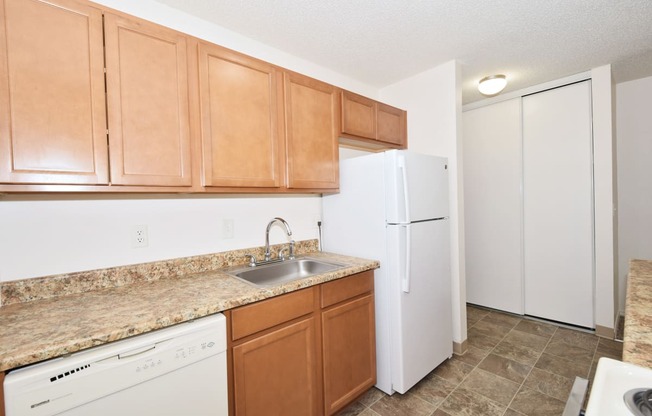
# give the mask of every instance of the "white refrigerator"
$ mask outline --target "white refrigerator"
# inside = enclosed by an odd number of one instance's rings
[[[375,271],[375,311],[376,315],[377,387],[388,394],[395,392],[404,393],[441,363],[452,355],[452,325],[448,183],[447,159],[405,151],[394,150],[340,161],[340,194],[323,196],[323,247],[325,251],[379,260],[380,268]]]

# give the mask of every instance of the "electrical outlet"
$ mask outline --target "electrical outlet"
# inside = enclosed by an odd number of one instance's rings
[[[230,239],[234,238],[234,220],[232,219],[223,219],[223,226],[222,231],[224,240],[225,239]]]
[[[312,226],[316,228],[318,227],[318,222],[319,224],[322,220],[321,219],[321,215],[317,214],[314,214],[313,217]]]
[[[148,247],[148,233],[146,225],[137,225],[132,228],[131,234],[132,248]]]

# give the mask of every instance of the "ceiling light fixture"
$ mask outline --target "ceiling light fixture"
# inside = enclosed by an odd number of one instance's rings
[[[478,84],[478,89],[481,94],[488,96],[492,96],[496,95],[502,91],[505,87],[507,83],[506,76],[501,74],[497,74],[499,75],[494,75],[485,77],[480,80]]]

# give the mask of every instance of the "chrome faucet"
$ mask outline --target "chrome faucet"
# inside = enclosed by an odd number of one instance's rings
[[[279,217],[274,217],[268,224],[266,228],[265,243],[265,253],[264,257],[265,261],[270,261],[271,257],[271,254],[269,240],[269,233],[272,226],[275,222],[281,222],[285,227],[287,236],[290,237],[292,236],[292,232],[290,228],[288,223],[283,219]],[[294,248],[295,242],[291,238],[290,242],[289,255],[288,259],[294,259]],[[282,258],[284,259],[284,255]]]

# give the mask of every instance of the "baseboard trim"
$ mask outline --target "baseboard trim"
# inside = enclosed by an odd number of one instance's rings
[[[467,351],[468,347],[468,340],[464,340],[463,342],[459,343],[454,341],[453,344],[453,350],[454,354],[461,355],[462,355]]]
[[[615,339],[615,333],[614,328],[604,327],[605,326],[596,325],[595,328],[595,333],[596,335],[604,338]]]

